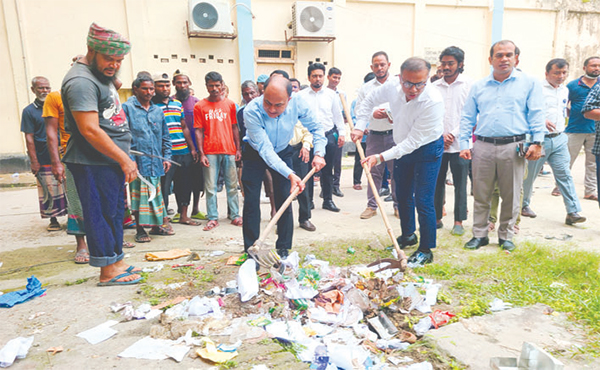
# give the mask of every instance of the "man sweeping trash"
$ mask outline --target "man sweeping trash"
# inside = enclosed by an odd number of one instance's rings
[[[310,131],[314,139],[314,158],[312,165],[318,172],[325,164],[324,158],[326,141],[323,130],[309,106],[304,100],[292,94],[292,87],[289,79],[276,75],[266,81],[263,95],[251,101],[244,110],[244,120],[247,131],[244,139],[247,143],[242,154],[243,165],[242,182],[244,189],[243,232],[245,252],[251,247],[260,236],[260,192],[263,174],[267,168],[272,174],[276,207],[279,209],[287,197],[296,187],[300,187],[300,191],[304,190],[304,185],[292,169],[292,156],[293,150],[289,144],[294,132],[294,126],[299,121]],[[284,258],[288,255],[292,241],[294,224],[291,206],[283,214],[278,222],[278,237],[276,248],[279,255]]]

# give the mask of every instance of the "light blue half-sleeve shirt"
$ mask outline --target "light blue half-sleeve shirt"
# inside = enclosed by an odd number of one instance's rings
[[[514,69],[509,77],[502,82],[496,81],[491,73],[488,77],[476,82],[472,87],[463,108],[460,126],[460,146],[461,150],[469,149],[469,141],[474,126],[476,135],[486,137],[501,137],[530,134],[533,141],[542,142],[547,131],[545,125],[544,100],[542,86],[539,80],[518,70]]]
[[[263,96],[253,99],[244,110],[244,120],[246,128],[246,135],[243,140],[251,145],[259,154],[268,166],[287,178],[290,174],[294,173],[277,154],[288,146],[294,134],[294,127],[299,120],[313,136],[314,154],[323,157],[325,153],[326,140],[322,126],[309,106],[300,96],[293,94],[284,112],[276,118],[269,117],[263,107]]]

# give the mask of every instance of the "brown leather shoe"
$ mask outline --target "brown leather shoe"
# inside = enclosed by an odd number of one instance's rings
[[[316,230],[316,226],[309,221],[311,220],[307,220],[299,223],[300,228],[301,228],[306,230],[312,232]]]
[[[362,190],[362,185],[360,184],[356,184],[353,186],[354,190]]]
[[[576,212],[572,212],[574,213],[569,213],[566,217],[566,221],[564,222],[568,225],[573,225],[577,223],[581,223],[586,221],[586,217],[582,216]]]
[[[528,206],[524,206],[521,211],[521,215],[525,217],[533,218],[537,217],[537,214]]]
[[[360,218],[363,219],[368,219],[376,215],[378,210],[368,207],[361,213]]]

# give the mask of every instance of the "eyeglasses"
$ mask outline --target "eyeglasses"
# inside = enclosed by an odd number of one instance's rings
[[[421,82],[415,83],[408,81],[406,81],[402,80],[402,86],[407,89],[414,87],[418,90],[420,90],[424,88],[427,82],[427,80]]]

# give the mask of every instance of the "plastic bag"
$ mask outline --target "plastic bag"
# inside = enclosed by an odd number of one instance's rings
[[[254,259],[248,259],[243,263],[238,272],[237,278],[238,290],[240,294],[240,298],[242,302],[246,302],[258,294],[259,288],[256,271],[256,263]]]

